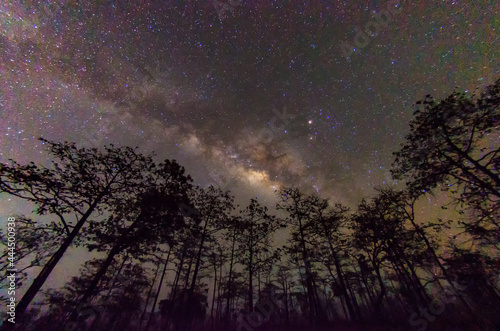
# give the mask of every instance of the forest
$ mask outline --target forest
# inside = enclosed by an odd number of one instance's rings
[[[239,207],[230,192],[215,186],[199,187],[176,160],[155,161],[153,155],[144,155],[129,147],[82,148],[71,142],[55,142],[41,138],[51,156],[52,166],[0,162],[0,195],[30,202],[36,208],[31,216],[15,215],[17,288],[27,288],[16,304],[15,323],[8,322],[9,315],[2,309],[3,330],[194,330],[495,330],[500,328],[500,143],[500,79],[476,94],[454,92],[442,100],[435,100],[429,95],[417,103],[406,138],[394,156],[392,175],[402,187],[379,186],[372,196],[361,200],[355,209],[308,193],[306,189],[284,186],[276,190],[276,207],[268,209],[256,198]],[[45,284],[70,249],[84,250],[89,258],[62,288],[50,289]],[[2,228],[1,275],[2,288],[7,283],[9,259],[7,233]],[[422,211],[422,200],[439,196],[446,218]],[[6,307],[8,299],[2,290],[2,307]]]

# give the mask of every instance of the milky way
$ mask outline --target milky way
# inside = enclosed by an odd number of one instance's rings
[[[141,1],[57,2],[50,4],[33,1],[0,3],[0,113],[0,163],[12,158],[20,162],[47,162],[46,154],[37,136],[57,141],[76,141],[79,146],[126,145],[136,146],[145,153],[155,152],[159,159],[177,159],[200,185],[217,184],[232,190],[241,200],[257,195],[270,202],[275,189],[282,185],[289,185],[352,205],[374,192],[372,187],[392,182],[389,173],[394,153],[406,135],[413,110],[413,103],[429,92],[439,99],[449,94],[456,88],[472,91],[492,83],[499,72],[499,8],[495,1],[420,1],[414,2],[380,1],[208,1]]]

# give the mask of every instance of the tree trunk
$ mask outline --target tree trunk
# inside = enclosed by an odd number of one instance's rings
[[[221,259],[219,267],[220,272],[219,273],[219,284],[217,294],[217,312],[216,314],[218,323],[220,323],[221,319],[221,314],[222,294],[222,284],[223,280],[222,275],[223,274],[222,272],[224,264],[222,258]]]
[[[306,279],[307,295],[309,307],[309,316],[310,322],[314,324],[318,315],[319,311],[318,310],[318,306],[315,297],[315,293],[314,295],[315,290],[312,283],[312,275],[310,263],[307,252],[307,248],[306,248],[304,231],[301,218],[299,216],[298,220],[300,237],[301,239],[302,252],[302,256],[305,267],[306,275]]]
[[[380,269],[379,266],[377,266],[375,262],[372,261],[373,268],[374,268],[381,291],[378,296],[377,302],[375,308],[378,312],[379,311],[381,310],[381,306],[384,296],[386,296],[387,291],[384,283],[380,273]]]
[[[333,244],[330,237],[326,231],[328,230],[325,227],[325,234],[327,238],[329,245],[330,250],[333,258],[337,274],[337,276],[339,280],[339,284],[341,288],[342,292],[342,294],[345,298],[345,302],[350,315],[351,315],[352,320],[357,320],[357,317],[352,304],[351,299],[348,294],[347,291],[341,266],[336,252],[333,246]]]
[[[190,328],[192,320],[193,314],[192,316],[193,310],[192,308],[194,296],[194,292],[201,262],[201,258],[205,241],[207,235],[207,231],[209,220],[207,219],[204,226],[200,243],[197,255],[196,260],[195,268],[193,272],[192,281],[188,293],[186,305],[187,317],[187,324]]]
[[[188,267],[186,271],[185,280],[184,288],[188,289],[189,288],[189,284],[191,272],[191,270],[193,263],[193,256],[189,256],[188,265]]]
[[[427,247],[428,251],[432,256],[435,261],[442,272],[444,277],[451,287],[454,292],[467,309],[472,315],[476,316],[476,314],[471,307],[469,303],[461,294],[455,286],[448,273],[438,257],[435,250],[432,246],[426,235],[424,230],[416,224],[414,214],[414,208],[412,203],[409,207],[411,208],[411,213],[409,213],[404,206],[402,206],[415,230],[420,237],[425,243]],[[439,279],[438,283],[439,285]]]
[[[201,258],[203,250],[204,244],[207,234],[207,230],[209,222],[209,220],[206,220],[203,230],[201,240],[198,251],[196,261],[195,268],[193,274],[191,285],[189,292],[189,296],[191,300],[192,298],[196,283],[196,279],[198,275],[199,269],[201,262]]]
[[[117,272],[114,277],[113,282],[107,293],[105,299],[104,297],[104,302],[106,303],[112,291],[115,286],[118,279],[118,277],[121,273],[125,264],[128,259],[128,253],[123,259],[123,260]],[[92,323],[91,328],[91,329],[95,329],[96,326],[100,319],[103,314],[103,311],[99,312],[97,312],[97,316]],[[106,285],[104,286],[107,286],[107,282]]]
[[[107,193],[109,185],[96,199],[86,212],[77,223],[71,232],[56,252],[55,252],[23,296],[16,308],[16,314],[19,320],[20,319],[29,305],[41,288],[49,276],[64,254],[78,234],[81,229],[102,199]],[[3,325],[11,325],[12,323],[5,321]]]
[[[94,277],[88,288],[87,288],[79,302],[78,306],[72,312],[69,319],[65,324],[69,321],[78,319],[78,314],[79,308],[85,305],[89,298],[93,295],[96,288],[102,278],[106,273],[109,267],[112,263],[115,256],[121,252],[124,248],[127,240],[129,236],[132,231],[137,225],[141,221],[142,211],[141,212],[131,225],[127,229],[125,233],[119,238],[117,242],[113,247],[108,255],[106,260],[101,266],[99,270]]]
[[[109,267],[114,260],[115,256],[121,252],[121,245],[117,244],[119,245],[114,246],[103,263],[90,284],[80,299],[78,304],[73,310],[68,319],[63,324],[63,329],[69,322],[73,321],[76,322],[79,314],[80,308],[84,306],[88,300],[94,293],[99,283],[102,278],[106,273]]]
[[[227,322],[230,322],[230,304],[232,292],[232,275],[234,259],[234,255],[236,238],[236,230],[233,229],[233,235],[231,253],[230,264],[229,268],[228,283],[227,295],[226,312],[226,318]]]
[[[146,327],[146,331],[148,331],[151,325],[153,316],[155,312],[156,306],[159,296],[163,282],[169,260],[170,254],[172,250],[172,246],[170,246],[164,266],[162,274],[155,297],[151,311]]]
[[[178,284],[180,279],[183,266],[186,252],[187,248],[187,244],[185,243],[184,243],[180,260],[179,261],[173,286],[172,291],[170,294],[170,301],[173,302],[173,301],[176,297],[177,287],[178,289]]]
[[[147,311],[147,309],[151,296],[156,280],[158,273],[159,269],[160,271],[160,267],[159,265],[156,269],[154,276],[153,281],[149,290],[148,293],[145,304],[145,306],[140,318],[140,322],[139,324],[138,331],[140,331],[142,326],[145,315]]]
[[[250,242],[249,249],[249,263],[247,267],[248,268],[249,280],[247,292],[248,306],[248,313],[252,313],[253,311],[253,259],[253,255],[252,242]]]
[[[285,306],[285,312],[286,324],[289,325],[290,321],[289,311],[288,298],[287,284],[286,279],[285,279],[282,284],[283,294],[284,292]]]
[[[360,308],[357,301],[355,294],[353,290],[350,282],[349,279],[346,279],[345,282],[348,292],[349,293],[352,300],[353,307],[357,317],[357,319],[361,320],[361,313]]]
[[[216,263],[215,261],[214,266],[214,279],[213,294],[211,308],[211,315],[210,313],[211,319],[211,329],[214,330],[214,325],[215,327],[214,320],[214,310],[216,293],[217,285],[217,268],[215,267]]]

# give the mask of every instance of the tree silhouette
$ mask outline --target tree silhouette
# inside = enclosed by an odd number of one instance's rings
[[[245,209],[240,212],[239,233],[238,249],[240,250],[239,261],[245,268],[248,280],[248,290],[247,294],[248,304],[248,311],[253,313],[254,307],[254,279],[256,274],[267,266],[271,264],[279,258],[279,250],[271,251],[271,240],[270,236],[280,225],[279,220],[275,217],[268,214],[268,209],[260,205],[256,199],[251,199],[250,203]]]
[[[437,329],[477,325],[486,330],[500,327],[499,254],[500,227],[498,222],[500,198],[498,131],[500,80],[476,97],[455,92],[439,103],[427,96],[411,123],[410,133],[395,159],[393,177],[406,180],[406,187],[397,190],[392,187],[375,188],[373,197],[362,199],[355,210],[294,188],[284,187],[278,191],[276,209],[267,209],[254,198],[236,214],[233,195],[212,186],[198,187],[175,160],[158,163],[128,147],[78,148],[73,143],[56,143],[43,140],[54,160],[51,167],[0,163],[0,193],[10,194],[35,204],[37,215],[44,215],[43,220],[16,216],[17,264],[21,269],[21,283],[27,268],[44,267],[20,302],[17,313],[25,317],[16,321],[17,329],[63,330],[70,329],[107,330],[171,330],[312,329],[333,326],[342,329],[407,329],[431,323]],[[72,245],[84,247],[100,256],[84,263],[79,276],[72,278],[62,289],[43,291],[46,309],[26,309],[67,249]],[[458,213],[449,213],[447,222],[419,210],[420,203],[440,187],[449,192]],[[282,227],[289,240],[282,248],[276,247],[272,235]],[[453,310],[445,308],[457,297]],[[5,234],[0,234],[0,241],[6,242]],[[166,286],[170,292],[163,298]],[[210,319],[206,318],[210,306]]]
[[[192,319],[193,310],[189,307],[195,304],[195,299],[194,295],[198,279],[199,272],[203,262],[202,260],[204,251],[209,241],[213,235],[223,229],[230,220],[230,214],[234,208],[233,205],[233,197],[219,189],[212,186],[207,188],[198,188],[194,190],[194,195],[192,199],[194,207],[197,211],[194,217],[200,224],[195,231],[198,235],[196,244],[197,246],[194,258],[194,269],[191,278],[191,282],[185,303],[186,305],[184,312],[187,314],[185,321],[189,325]],[[189,273],[186,279],[189,280]]]
[[[196,290],[192,294],[190,289],[182,289],[175,298],[175,300],[170,300],[168,299],[160,301],[160,311],[163,316],[171,316],[175,326],[176,326],[176,330],[184,330],[186,323],[191,323],[193,320],[202,322],[205,317],[207,309],[207,296],[206,294]],[[189,321],[185,320],[189,317]],[[190,311],[185,311],[190,308]]]
[[[179,204],[188,202],[188,191],[191,187],[189,177],[184,176],[184,169],[175,162],[166,161],[155,168],[151,167],[152,176],[149,183],[143,183],[144,187],[149,184],[147,191],[136,196],[131,196],[132,200],[128,204],[114,208],[113,213],[105,222],[90,222],[88,231],[86,231],[87,238],[93,242],[89,245],[92,249],[96,248],[100,251],[108,251],[107,257],[82,296],[79,304],[83,306],[93,294],[99,283],[116,256],[125,250],[134,257],[139,258],[152,252],[158,251],[158,246],[165,243],[171,248],[174,244],[174,238],[177,229],[183,226],[183,217],[179,210]],[[77,317],[76,309],[72,315],[73,319]]]
[[[43,266],[54,252],[56,247],[60,245],[65,236],[65,228],[56,222],[47,222],[44,224],[23,216],[15,216],[16,221],[15,226],[16,235],[15,258],[13,262],[17,269],[16,280],[16,288],[20,288],[27,279],[27,270],[36,267]],[[0,257],[0,282],[3,284],[7,275],[6,271],[9,266],[9,250],[5,249]],[[4,233],[0,233],[0,243],[7,248],[8,243],[7,237]],[[2,296],[0,300],[7,299]]]
[[[307,231],[314,239],[316,247],[325,247],[326,249],[322,254],[327,259],[323,261],[341,292],[350,315],[353,320],[359,319],[354,308],[353,299],[348,293],[344,272],[341,265],[341,256],[344,244],[342,239],[343,235],[340,228],[345,225],[349,209],[339,204],[335,205],[331,210],[326,200],[318,200],[317,203],[318,206],[312,219],[306,226]],[[330,261],[335,267],[336,274],[334,277],[330,267]]]
[[[295,188],[282,188],[278,193],[280,201],[275,208],[282,210],[288,214],[285,222],[291,226],[292,236],[292,240],[295,244],[296,252],[300,254],[305,270],[305,281],[307,300],[307,309],[309,312],[309,318],[311,323],[324,322],[325,315],[318,297],[317,290],[315,284],[310,255],[311,255],[307,236],[306,227],[308,223],[314,220],[314,215],[317,214],[318,208],[322,208],[323,201],[313,196],[307,196]]]
[[[353,232],[355,246],[362,250],[370,261],[378,279],[381,292],[378,299],[377,305],[381,304],[383,297],[387,295],[387,289],[381,274],[383,263],[388,262],[396,274],[406,296],[415,307],[421,304],[426,304],[429,299],[414,269],[422,248],[421,242],[414,231],[408,230],[405,226],[405,216],[392,200],[383,195],[379,195],[370,201],[363,200],[359,206],[357,212],[352,218],[351,228]]]
[[[423,192],[433,189],[440,184],[443,189],[456,193],[457,203],[475,209],[474,219],[468,225],[468,229],[473,235],[486,238],[491,241],[498,241],[500,236],[498,218],[500,214],[500,180],[498,172],[500,164],[500,148],[498,144],[500,109],[500,79],[478,96],[469,97],[463,93],[455,92],[438,103],[429,95],[422,101],[416,102],[424,107],[414,112],[415,117],[410,123],[410,132],[400,150],[395,153],[396,157],[392,171],[395,178],[400,179],[404,178],[408,183],[408,187],[411,192]]]
[[[455,246],[450,257],[446,258],[445,261],[451,275],[452,281],[461,289],[461,293],[467,297],[467,306],[472,306],[480,321],[487,322],[481,325],[486,328],[489,321],[493,321],[494,324],[499,325],[500,321],[498,314],[498,308],[500,305],[500,288],[497,277],[500,266],[500,259],[484,255],[476,252],[472,252],[458,248]]]
[[[44,144],[48,145],[49,152],[56,159],[52,163],[52,169],[32,163],[22,166],[11,160],[11,165],[0,164],[0,191],[22,198],[37,205],[36,213],[40,215],[49,214],[56,215],[67,232],[65,239],[40,272],[22,298],[16,308],[16,313],[21,317],[25,310],[36,295],[66,251],[78,236],[82,228],[93,214],[102,214],[111,205],[121,204],[127,196],[140,189],[149,169],[153,165],[151,157],[139,154],[131,147],[117,148],[112,145],[101,150],[95,149],[77,148],[74,143],[56,143],[40,138]],[[74,223],[68,220],[67,214],[77,219]]]
[[[451,287],[456,295],[458,295],[465,307],[469,307],[468,303],[464,299],[456,288],[448,271],[443,264],[442,258],[438,257],[436,252],[439,247],[437,241],[431,241],[427,232],[426,229],[431,228],[438,232],[443,225],[439,222],[428,221],[427,224],[417,224],[415,213],[415,205],[420,196],[420,195],[415,196],[404,190],[398,191],[389,188],[385,189],[378,188],[377,191],[384,200],[391,203],[392,208],[398,212],[402,220],[408,222],[412,225],[406,228],[412,228],[418,236],[420,240],[424,243],[427,249],[424,255],[428,256],[429,260],[428,262],[437,265],[443,277]],[[433,277],[439,286],[441,287],[439,278],[434,272]]]
[[[229,219],[229,221],[226,226],[227,231],[226,236],[226,240],[230,242],[230,251],[228,260],[229,264],[229,267],[225,289],[226,289],[226,302],[225,317],[226,323],[230,322],[231,315],[230,310],[231,301],[234,297],[233,288],[234,279],[233,276],[235,264],[238,257],[238,253],[236,249],[236,243],[239,238],[240,233],[239,228],[240,217],[234,217]]]
[[[50,308],[46,319],[51,321],[51,329],[61,326],[65,329],[79,327],[86,325],[95,324],[96,320],[100,318],[101,324],[111,326],[116,323],[124,323],[118,319],[120,315],[127,316],[127,320],[138,314],[143,301],[142,293],[148,284],[146,272],[141,265],[124,257],[119,261],[114,261],[112,267],[107,269],[105,276],[101,278],[101,284],[95,294],[92,305],[81,303],[80,299],[91,283],[95,274],[106,260],[102,259],[94,259],[86,262],[80,272],[80,276],[74,277],[60,290],[46,291],[46,301]],[[77,306],[80,314],[79,319],[69,322],[64,320],[64,316],[68,316],[73,310]]]

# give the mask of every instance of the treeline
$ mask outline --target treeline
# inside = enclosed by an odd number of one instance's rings
[[[374,197],[362,200],[354,210],[291,187],[278,189],[276,210],[269,210],[253,198],[245,207],[236,206],[231,195],[214,186],[198,187],[176,161],[153,162],[152,155],[146,156],[129,147],[79,148],[73,143],[59,143],[43,140],[53,158],[52,166],[9,164],[0,164],[0,192],[35,203],[35,215],[46,215],[48,220],[16,216],[17,245],[16,258],[18,288],[25,282],[27,269],[38,267],[38,273],[17,305],[15,325],[4,320],[4,329],[35,330],[294,330],[343,328],[376,329],[443,329],[447,327],[488,330],[500,327],[500,227],[499,131],[500,79],[478,96],[469,96],[456,92],[438,103],[429,96],[418,104],[405,141],[395,156],[392,176],[407,183],[404,189],[379,187]],[[74,277],[60,290],[43,290],[43,286],[70,246],[98,253],[83,265],[79,276]],[[450,210],[451,220],[435,218],[417,207],[420,201],[443,189],[450,202],[440,207]],[[2,285],[6,282],[7,254],[1,254]],[[277,234],[286,245],[277,245]],[[34,303],[35,296],[40,295],[40,303]]]

